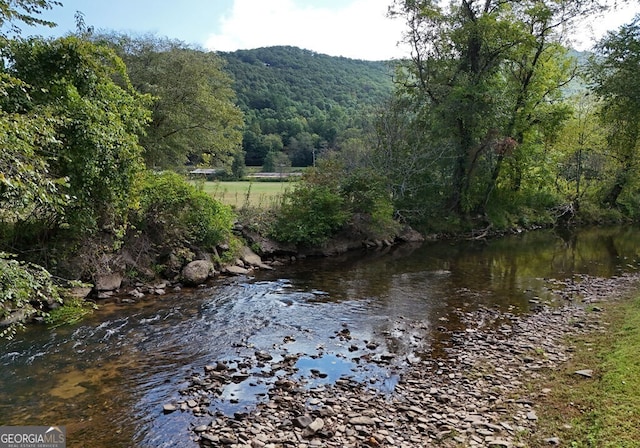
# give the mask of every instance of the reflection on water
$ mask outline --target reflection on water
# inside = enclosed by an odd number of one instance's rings
[[[311,388],[351,375],[387,392],[393,389],[397,376],[382,365],[366,369],[359,357],[363,350],[336,336],[341,329],[348,328],[354,342],[375,344],[377,351],[403,355],[433,354],[442,336],[437,327],[453,328],[461,325],[454,310],[485,306],[526,313],[531,305],[549,300],[545,279],[567,279],[579,274],[610,276],[637,269],[640,256],[640,232],[635,228],[594,229],[565,235],[546,230],[487,242],[427,243],[420,246],[404,245],[384,252],[354,253],[331,259],[309,260],[274,271],[257,272],[255,278],[227,280],[199,290],[187,291],[126,305],[106,305],[80,325],[48,331],[37,327],[21,335],[18,341],[0,342],[0,425],[67,425],[70,447],[192,446],[189,427],[196,423],[191,413],[162,414],[162,404],[177,400],[190,377],[212,362],[239,358],[258,350],[281,350],[301,354],[296,366],[299,375]],[[267,392],[267,381],[260,384],[227,386],[219,400],[219,408],[224,411],[247,409]]]

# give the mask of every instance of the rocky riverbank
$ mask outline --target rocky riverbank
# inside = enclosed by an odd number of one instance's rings
[[[539,414],[545,411],[535,405],[548,390],[531,390],[527,386],[544,376],[549,369],[558,369],[571,355],[571,348],[565,343],[567,335],[606,330],[596,303],[622,297],[637,289],[640,276],[626,275],[610,279],[580,277],[569,283],[548,282],[548,286],[558,300],[557,306],[534,304],[536,311],[526,315],[517,315],[484,308],[470,313],[459,312],[464,330],[450,330],[441,325],[437,331],[444,333],[444,349],[439,357],[428,354],[418,357],[417,352],[398,356],[381,350],[375,341],[355,341],[347,328],[336,329],[335,337],[342,339],[364,373],[370,364],[385,370],[391,387],[385,391],[375,379],[363,380],[362,375],[344,376],[329,384],[315,383],[312,378],[327,376],[321,369],[311,370],[310,376],[299,376],[297,361],[304,355],[291,353],[286,349],[287,340],[270,352],[257,351],[251,356],[235,360],[216,361],[189,379],[189,386],[181,391],[183,399],[164,405],[164,412],[189,412],[194,414],[193,438],[203,446],[225,446],[241,448],[318,447],[426,447],[431,446],[454,447],[524,447],[535,432]],[[222,413],[214,404],[229,384],[265,385],[262,399],[249,412]],[[411,339],[432,338],[423,322],[410,322],[405,319],[397,324]],[[550,445],[561,445],[563,441],[554,436],[544,441]],[[588,378],[591,372],[586,370],[574,373]],[[311,356],[327,356],[332,354],[322,353]]]

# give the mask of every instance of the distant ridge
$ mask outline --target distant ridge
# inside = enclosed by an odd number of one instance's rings
[[[267,152],[280,149],[287,153],[295,165],[303,166],[311,163],[311,154],[316,149],[335,146],[339,137],[361,111],[381,105],[393,92],[393,61],[369,61],[330,56],[292,46],[275,46],[255,49],[216,53],[226,61],[226,69],[235,81],[234,85],[239,105],[245,113],[246,128],[244,142],[247,165],[261,165]]]

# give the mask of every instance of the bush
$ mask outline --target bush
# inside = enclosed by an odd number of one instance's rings
[[[27,319],[36,316],[46,316],[47,314],[44,310],[49,302],[62,302],[58,287],[53,284],[50,273],[40,266],[30,263],[21,262],[13,259],[6,253],[0,253],[0,320],[6,319],[13,313],[19,313],[19,319],[0,330],[0,336],[11,340],[15,335],[16,331],[24,326],[23,322]]]
[[[393,237],[397,232],[400,226],[393,218],[394,209],[390,193],[387,188],[385,178],[371,170],[365,169],[358,169],[349,174],[345,174],[340,189],[341,195],[344,197],[352,216],[365,216],[364,225],[359,229],[372,239],[383,239]]]
[[[170,248],[185,246],[200,246],[206,249],[211,249],[230,238],[233,221],[233,217],[230,207],[223,205],[202,191],[190,184],[181,176],[175,173],[166,172],[159,174],[148,172],[145,177],[140,195],[140,207],[134,220],[137,229],[145,232],[154,243]]]
[[[269,235],[278,241],[311,246],[321,245],[336,231],[345,225],[349,218],[349,213],[345,210],[343,198],[325,186],[302,183],[292,191],[284,193],[281,207]]]

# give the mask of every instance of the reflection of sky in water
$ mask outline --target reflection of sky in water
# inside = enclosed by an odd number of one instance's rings
[[[366,384],[386,392],[392,392],[398,380],[398,376],[394,374],[390,373],[388,369],[379,367],[374,364],[359,365],[354,361],[330,354],[326,354],[320,357],[302,357],[297,361],[296,366],[298,373],[293,377],[303,381],[307,387],[312,388],[323,385],[327,385],[335,383],[338,379],[347,378]]]

